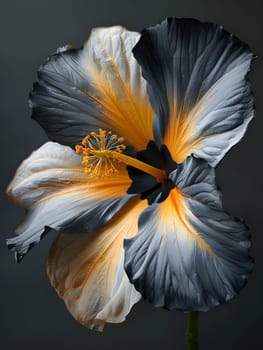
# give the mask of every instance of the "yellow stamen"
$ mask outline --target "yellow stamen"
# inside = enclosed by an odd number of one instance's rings
[[[157,168],[125,154],[122,153],[126,149],[126,145],[119,143],[124,141],[124,138],[114,134],[110,131],[99,129],[99,133],[92,132],[82,140],[81,145],[77,145],[75,148],[77,154],[82,154],[83,156],[82,164],[85,165],[85,172],[93,176],[107,176],[114,172],[118,171],[113,163],[116,161],[121,162],[136,168],[155,177],[158,182],[162,182],[167,176],[164,170]]]
[[[161,182],[167,177],[165,171],[161,169],[154,167],[135,158],[129,156],[122,153],[111,151],[107,156],[117,160],[131,166],[136,168],[151,175],[156,178],[159,182]],[[98,153],[97,156],[99,156]]]

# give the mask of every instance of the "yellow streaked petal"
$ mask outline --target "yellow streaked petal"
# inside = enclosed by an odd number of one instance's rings
[[[158,205],[154,203],[144,210],[139,219],[138,233],[135,237],[125,240],[124,246],[125,252],[125,270],[130,280],[143,297],[156,306],[185,311],[206,311],[232,299],[243,286],[253,266],[248,250],[250,245],[248,228],[243,222],[233,218],[222,209],[221,195],[215,183],[215,171],[204,160],[188,157],[186,161],[178,165],[177,169],[170,173],[170,178],[176,187],[171,190],[167,199]]]
[[[89,38],[81,49],[76,50],[68,47],[49,58],[39,69],[38,80],[34,85],[30,98],[32,109],[32,117],[37,120],[47,133],[51,140],[73,147],[81,142],[84,137],[93,131],[97,132],[101,128],[120,135],[137,150],[145,149],[148,142],[153,138],[152,129],[153,111],[149,101],[146,89],[146,83],[142,76],[140,67],[133,55],[132,50],[139,39],[140,34],[118,26],[93,29]]]
[[[50,228],[64,232],[94,232],[107,223],[122,207],[130,198],[125,194],[131,183],[124,165],[117,163],[118,172],[104,178],[94,178],[85,174],[81,156],[75,154],[73,150],[68,147],[49,142],[33,153],[21,164],[7,190],[9,198],[19,205],[27,209],[27,214],[23,223],[17,228],[15,237],[8,239],[8,246],[15,251],[17,259],[21,259],[33,245],[37,243]]]
[[[94,89],[92,93],[87,92],[88,96],[98,104],[99,108],[108,127],[124,137],[124,139],[138,150],[145,149],[148,142],[153,139],[152,129],[153,113],[146,90],[146,83],[141,75],[141,70],[132,53],[132,49],[139,38],[139,33],[128,31],[122,27],[113,27],[111,28],[98,28],[93,30],[91,35],[85,46],[81,63],[85,69],[86,73],[90,80]]]
[[[170,18],[157,25],[144,30],[139,41],[133,50],[134,55],[141,66],[143,75],[147,81],[149,95],[155,114],[153,125],[155,140],[160,144],[165,142],[175,161],[180,163],[192,154],[208,161],[211,166],[215,167],[224,156],[228,150],[242,138],[254,113],[253,104],[253,98],[247,76],[254,56],[247,45],[218,25],[211,23],[204,23],[191,19]]]
[[[123,242],[124,238],[132,238],[138,231],[137,225],[138,217],[147,204],[146,202],[139,199],[132,199],[107,226],[96,233],[91,234],[67,235],[59,234],[51,248],[47,263],[47,273],[51,283],[59,295],[64,301],[69,311],[75,319],[85,326],[102,330],[104,326],[105,322],[116,323],[124,321],[132,306],[140,299],[140,295],[128,280],[123,268]]]

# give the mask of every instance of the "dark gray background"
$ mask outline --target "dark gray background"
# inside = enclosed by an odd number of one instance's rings
[[[238,298],[225,306],[201,315],[200,322],[201,350],[242,349],[263,349],[263,305],[263,277],[262,194],[262,151],[263,147],[262,106],[262,28],[263,24],[261,4],[261,0],[212,0],[164,0],[160,1],[126,0],[46,1],[29,0],[19,1],[2,1],[0,5],[0,21],[1,53],[0,57],[1,77],[1,136],[0,140],[1,182],[0,303],[0,348],[4,350],[25,349],[31,350],[58,349],[66,350],[73,349],[151,349],[185,349],[185,339],[186,315],[179,312],[170,312],[154,308],[145,302],[136,305],[125,323],[118,325],[107,325],[103,334],[93,332],[78,325],[71,317],[48,283],[45,273],[45,260],[53,236],[47,237],[18,266],[14,261],[12,254],[5,248],[4,237],[10,235],[23,216],[22,210],[13,206],[4,198],[4,190],[19,163],[47,139],[40,127],[30,119],[30,111],[27,104],[28,94],[35,79],[38,66],[59,46],[71,42],[77,47],[88,37],[91,28],[95,26],[121,24],[133,30],[140,30],[147,26],[157,23],[167,16],[190,17],[219,23],[245,41],[249,43],[252,49],[259,57],[250,76],[256,98],[257,117],[251,124],[243,141],[230,152],[218,168],[218,182],[223,190],[225,208],[234,215],[245,218],[251,229],[253,241],[252,254],[256,261],[255,269],[247,285]]]

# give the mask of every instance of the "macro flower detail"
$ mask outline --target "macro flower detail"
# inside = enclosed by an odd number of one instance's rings
[[[47,272],[50,282],[75,319],[87,327],[102,330],[106,322],[116,323],[124,321],[132,306],[143,297],[155,306],[186,311],[206,311],[231,300],[243,287],[253,266],[249,253],[250,235],[246,224],[223,210],[221,193],[215,182],[215,167],[230,148],[242,138],[253,115],[253,99],[247,77],[253,55],[248,46],[219,26],[194,20],[170,18],[158,25],[144,30],[141,35],[118,26],[94,29],[82,49],[75,49],[68,45],[60,49],[41,66],[30,97],[32,116],[44,129],[51,140],[35,151],[21,164],[6,192],[12,201],[26,209],[25,221],[16,229],[16,235],[6,241],[8,246],[13,251],[18,262],[51,230],[57,231],[58,235],[51,247],[47,263]]]

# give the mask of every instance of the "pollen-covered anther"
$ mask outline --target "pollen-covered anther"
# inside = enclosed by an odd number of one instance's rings
[[[113,155],[117,153],[119,154],[123,152],[127,147],[121,142],[124,142],[124,138],[112,133],[111,131],[107,131],[100,128],[98,133],[93,131],[88,135],[83,138],[80,145],[75,146],[76,153],[83,156],[82,164],[85,165],[85,173],[86,173],[92,176],[101,177],[107,176],[118,171],[113,163],[113,162],[117,161]]]
[[[83,150],[83,147],[80,145],[76,145],[75,148],[76,153],[78,154],[82,154]]]

